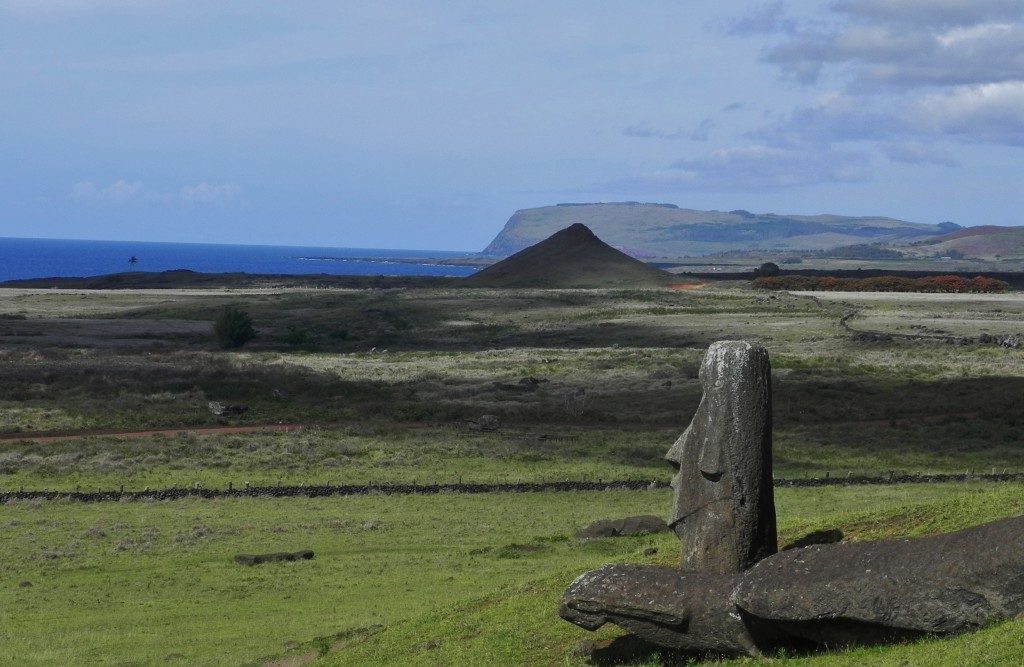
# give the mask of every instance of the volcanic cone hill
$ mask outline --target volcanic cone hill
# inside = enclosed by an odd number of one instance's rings
[[[633,258],[601,241],[587,226],[577,223],[555,233],[548,238],[480,271],[464,280],[466,286],[493,287],[578,288],[611,287],[654,287],[667,285],[674,276]]]

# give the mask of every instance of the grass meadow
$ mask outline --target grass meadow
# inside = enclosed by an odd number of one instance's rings
[[[0,290],[0,490],[79,490],[407,482],[498,482],[631,479],[667,481],[671,471],[661,457],[688,422],[700,399],[699,362],[713,340],[744,337],[768,346],[774,370],[775,474],[784,477],[903,472],[1024,471],[1024,351],[972,339],[1024,333],[1024,296],[791,295],[754,291],[737,282],[698,290],[501,290],[456,288],[193,290]],[[13,501],[0,505],[0,664],[466,664],[577,664],[572,647],[593,635],[559,620],[555,613],[562,590],[578,573],[609,561],[673,562],[678,547],[670,534],[579,543],[575,531],[594,519],[668,512],[669,490],[311,498],[247,498],[97,503]],[[777,492],[781,542],[824,528],[840,528],[848,539],[930,534],[1022,513],[1021,484],[958,484],[782,489]],[[1024,642],[1024,623],[1018,619],[955,638],[824,655],[772,657],[796,664],[1008,664]],[[229,303],[250,312],[260,336],[239,351],[219,350],[212,339],[211,321]],[[234,554],[314,549],[315,560],[247,568],[232,563]],[[191,428],[295,424],[295,431],[209,434]],[[214,417],[209,401],[246,406],[241,415]],[[127,437],[112,432],[172,429],[176,435]],[[482,432],[473,425],[485,414],[496,417],[498,430]],[[850,330],[897,336],[856,339]],[[34,441],[44,435],[70,435],[65,441]],[[610,640],[617,632],[605,627],[595,637]],[[657,656],[641,656],[638,664],[659,664]]]

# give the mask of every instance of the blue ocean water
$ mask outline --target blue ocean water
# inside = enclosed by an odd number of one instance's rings
[[[473,267],[439,265],[428,260],[464,257],[471,253],[459,252],[276,246],[41,239],[0,238],[0,280],[52,277],[83,277],[130,271],[156,271],[187,269],[199,272],[240,272],[270,274],[405,275],[447,276],[466,276],[476,271]],[[133,255],[138,260],[134,265],[128,262]]]

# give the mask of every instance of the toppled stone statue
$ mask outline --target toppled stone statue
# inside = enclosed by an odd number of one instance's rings
[[[686,570],[726,573],[741,572],[763,558],[775,552],[777,544],[772,475],[771,371],[767,352],[763,347],[740,341],[724,341],[711,344],[699,370],[704,393],[696,413],[687,429],[670,449],[666,457],[678,469],[671,483],[675,491],[673,508],[669,523],[682,542],[681,567]]]
[[[608,537],[622,537],[653,533],[668,532],[669,528],[664,520],[656,516],[650,515],[641,515],[611,520],[607,519],[595,521],[589,524],[578,533],[577,537],[583,540]]]
[[[960,632],[1024,613],[1024,516],[938,536],[859,543],[814,544],[777,552],[771,468],[771,408],[770,367],[765,349],[744,342],[719,342],[710,347],[699,372],[705,393],[693,421],[666,456],[677,466],[670,525],[682,542],[681,568],[620,564],[606,566],[579,576],[564,593],[559,614],[567,620],[592,631],[610,621],[656,645],[689,651],[758,655],[772,647],[813,644],[831,647]],[[819,541],[842,538],[831,531]]]
[[[931,635],[942,635],[974,630],[994,620],[1011,618],[1024,612],[1024,516],[930,537],[810,546],[781,552],[764,559],[744,573],[727,575],[642,565],[608,565],[578,577],[563,594],[560,616],[591,631],[610,621],[655,644],[677,649],[755,655],[779,646],[808,642],[826,647],[879,643]]]

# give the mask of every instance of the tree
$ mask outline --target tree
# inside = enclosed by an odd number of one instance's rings
[[[780,269],[778,265],[772,262],[764,262],[756,271],[756,275],[760,277],[772,277],[780,275]]]
[[[257,336],[251,318],[245,311],[233,306],[227,306],[218,316],[214,322],[213,329],[215,337],[222,348],[226,349],[242,347],[246,343]]]

